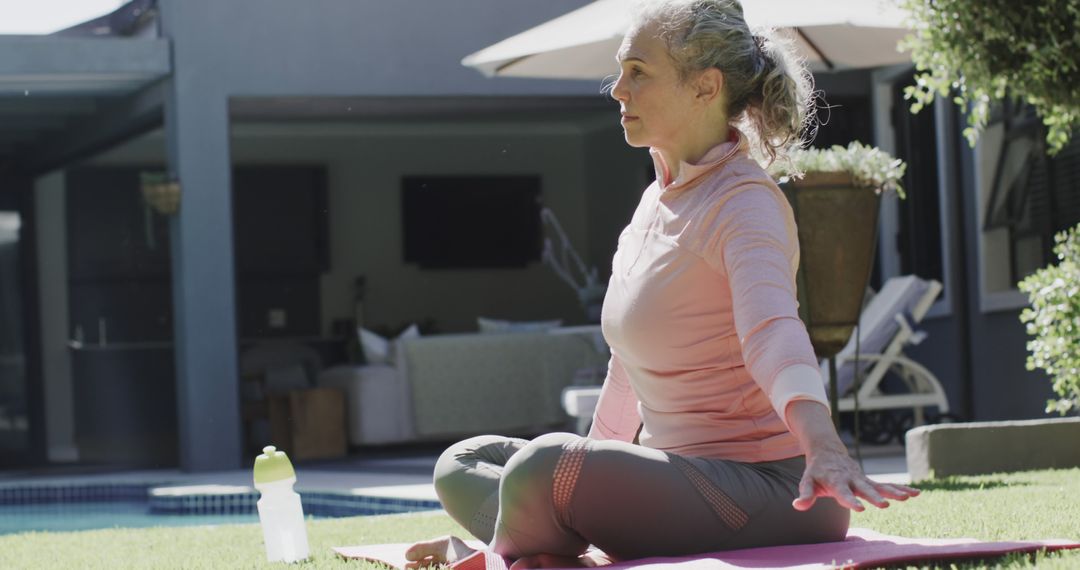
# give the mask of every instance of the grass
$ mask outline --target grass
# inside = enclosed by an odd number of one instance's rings
[[[953,477],[915,485],[924,491],[920,496],[906,503],[895,503],[886,509],[869,509],[852,517],[852,525],[895,535],[932,538],[973,538],[990,541],[1058,538],[1080,540],[1080,468],[968,477]],[[1060,570],[1080,568],[1080,549],[1030,560],[1028,556],[1016,555],[983,564],[956,565],[961,568],[1016,568],[1044,568]]]
[[[109,529],[64,533],[30,533],[0,536],[0,569],[100,569],[105,570],[165,568],[216,569],[251,568],[286,568],[281,564],[266,563],[261,530],[258,523],[212,527],[163,527],[144,529]],[[345,568],[356,570],[378,567],[374,565],[343,561],[329,549],[334,546],[414,541],[446,534],[465,536],[465,531],[440,510],[426,513],[312,520],[308,521],[309,544],[312,557],[307,562],[287,567],[300,569]]]
[[[920,498],[882,510],[870,510],[854,515],[853,526],[865,527],[889,534],[937,538],[967,537],[988,540],[1007,540],[1053,538],[1080,539],[1080,468],[974,477],[958,477],[919,486],[925,490]],[[227,525],[218,527],[178,527],[143,529],[112,529],[66,533],[30,533],[0,536],[0,569],[69,568],[101,569],[148,568],[283,568],[266,563],[259,525]],[[308,532],[313,557],[307,562],[293,567],[306,569],[337,568],[364,570],[375,566],[341,560],[330,550],[330,546],[412,541],[445,534],[464,536],[464,530],[443,513],[416,513],[412,514],[309,521]],[[1036,557],[1017,556],[980,563],[960,564],[957,568],[1046,568],[1058,570],[1080,568],[1080,550]]]

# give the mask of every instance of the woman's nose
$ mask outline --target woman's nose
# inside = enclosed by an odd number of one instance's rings
[[[625,102],[628,98],[629,94],[624,81],[624,74],[620,73],[612,87],[611,94],[614,99],[621,102]]]

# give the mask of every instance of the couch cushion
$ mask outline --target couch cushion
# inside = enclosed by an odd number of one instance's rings
[[[369,330],[362,328],[358,329],[359,338],[366,363],[376,365],[389,365],[393,366],[396,361],[396,344],[400,341],[420,337],[419,329],[416,324],[412,324],[394,339],[387,339]]]
[[[574,382],[577,371],[584,367],[596,367],[605,363],[608,356],[597,351],[590,335],[535,333],[434,335],[401,343],[403,364],[413,395],[414,419],[418,435],[429,438],[488,433],[513,434],[538,433],[567,424],[569,419],[561,407],[561,390]]]

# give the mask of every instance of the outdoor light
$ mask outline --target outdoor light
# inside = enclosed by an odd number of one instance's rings
[[[175,174],[162,172],[140,172],[141,190],[144,200],[156,211],[164,215],[173,215],[178,213],[180,205],[181,186]]]

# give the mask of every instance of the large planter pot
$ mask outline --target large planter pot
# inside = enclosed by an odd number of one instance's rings
[[[819,359],[833,357],[846,345],[859,318],[864,295],[871,273],[875,249],[880,200],[880,195],[867,187],[855,187],[850,176],[844,173],[807,173],[803,179],[786,183],[781,186],[793,209],[798,228],[800,259],[797,281],[800,316],[807,327],[812,344]]]

